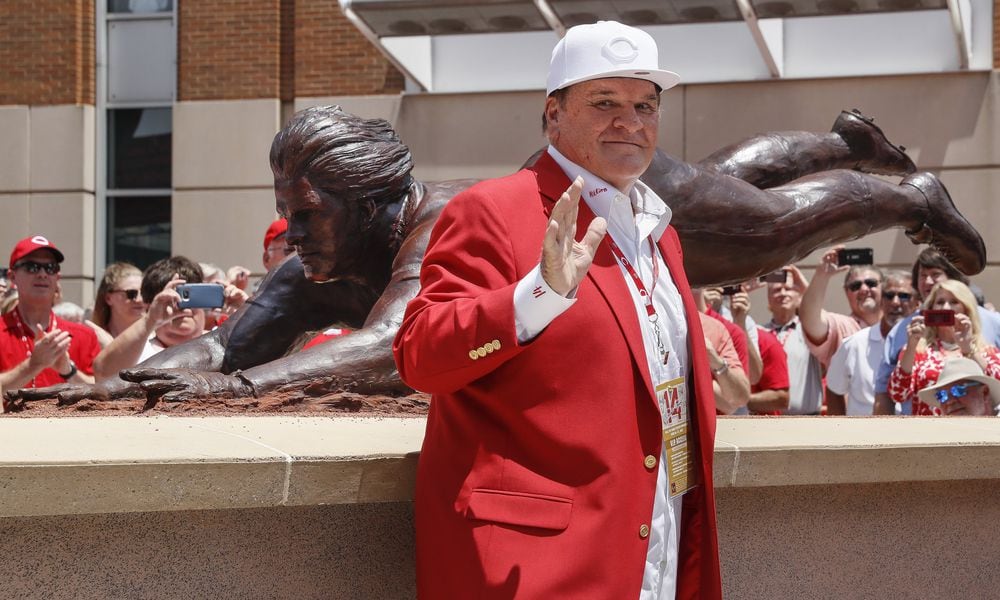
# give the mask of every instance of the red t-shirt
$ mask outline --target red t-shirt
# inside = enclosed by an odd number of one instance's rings
[[[758,328],[758,346],[762,362],[762,373],[759,382],[752,386],[752,392],[756,393],[765,390],[786,389],[790,388],[786,354],[782,345],[776,336],[771,332],[762,328]]]
[[[3,316],[0,322],[0,372],[9,371],[26,359],[34,347],[34,337],[33,330],[23,323],[18,310],[13,310]],[[87,325],[66,321],[52,314],[50,332],[53,325],[61,330],[69,332],[71,337],[69,352],[70,357],[80,371],[89,375],[93,374],[93,360],[101,350],[96,335]],[[24,387],[42,387],[64,383],[66,381],[52,368],[46,368]]]
[[[761,377],[757,384],[751,386],[751,392],[756,393],[766,390],[787,390],[790,386],[786,353],[783,346],[774,333],[758,326],[757,332],[758,336],[758,348],[762,362],[762,372]],[[781,411],[755,413],[753,414],[772,415],[780,415]]]
[[[749,367],[748,342],[746,334],[741,328],[725,318],[719,313],[708,307],[705,312],[709,316],[714,318],[722,323],[726,328],[731,338],[745,373],[749,378]]]

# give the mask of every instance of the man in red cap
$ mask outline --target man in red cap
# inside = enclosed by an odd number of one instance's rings
[[[285,257],[294,252],[294,249],[286,244],[286,234],[288,225],[286,218],[281,218],[272,222],[266,231],[263,244],[264,250],[262,261],[267,272],[269,272],[275,267],[283,261]]]
[[[52,311],[60,277],[60,265],[65,256],[45,237],[36,235],[21,240],[13,249],[9,263],[9,276],[19,295],[18,306],[0,319],[0,387],[7,389],[47,386],[65,382],[90,383],[94,382],[92,362],[100,349],[95,333],[86,326],[66,321],[56,316]]]

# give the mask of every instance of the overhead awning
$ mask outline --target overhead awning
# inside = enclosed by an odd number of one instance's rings
[[[982,0],[338,0],[343,11],[352,23],[406,75],[411,85],[422,90],[448,92],[542,88],[547,53],[569,26],[601,20],[616,20],[645,29],[658,41],[663,66],[679,71],[686,82],[732,81],[787,77],[791,78],[909,73],[992,68],[992,1]]]

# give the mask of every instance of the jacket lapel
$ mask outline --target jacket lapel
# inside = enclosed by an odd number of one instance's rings
[[[655,397],[646,357],[646,353],[636,312],[631,309],[634,303],[619,266],[611,251],[607,239],[600,244],[586,278],[595,286],[615,317],[645,384],[649,397]],[[556,201],[564,193],[571,183],[554,159],[546,152],[532,168],[538,175],[539,188],[543,198],[543,209],[546,215],[550,215]],[[590,223],[595,217],[592,211],[585,201],[580,201],[577,224],[577,239],[582,238]],[[585,281],[578,293],[586,294]]]

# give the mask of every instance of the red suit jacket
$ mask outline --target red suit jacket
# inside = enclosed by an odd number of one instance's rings
[[[547,153],[534,166],[507,177],[483,182],[451,200],[436,223],[422,267],[420,294],[409,304],[393,347],[402,379],[416,389],[433,393],[417,475],[415,506],[418,596],[424,600],[499,598],[638,599],[649,540],[640,537],[640,525],[650,523],[658,466],[646,467],[646,456],[661,457],[662,436],[659,413],[651,388],[638,319],[627,286],[607,243],[602,243],[587,276],[578,289],[577,302],[528,344],[517,344],[512,296],[517,282],[538,264],[548,213],[571,183]],[[714,400],[701,326],[683,269],[677,233],[669,227],[659,242],[660,251],[683,298],[688,324],[693,379],[690,389],[693,446],[701,481],[683,500],[677,598],[721,598],[712,471],[715,424]],[[594,215],[581,201],[578,230],[581,236]]]

